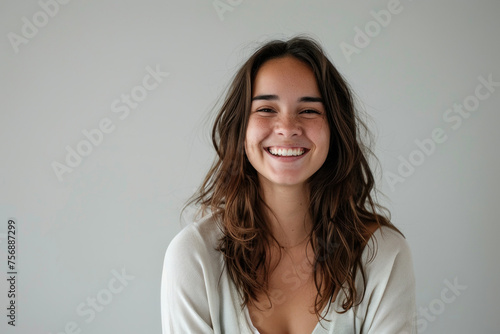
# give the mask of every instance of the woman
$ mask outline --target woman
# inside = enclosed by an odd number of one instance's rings
[[[287,41],[272,41],[259,48],[243,65],[235,76],[215,122],[212,135],[217,157],[193,202],[201,206],[202,218],[184,228],[171,242],[166,252],[162,282],[162,320],[164,333],[259,333],[263,334],[374,333],[416,333],[415,314],[415,285],[411,253],[403,236],[380,211],[371,194],[375,183],[366,158],[367,150],[359,141],[359,129],[362,125],[355,111],[349,87],[315,41],[305,38],[297,37]]]

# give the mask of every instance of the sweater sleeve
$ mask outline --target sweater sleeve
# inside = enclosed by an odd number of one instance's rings
[[[209,306],[207,290],[206,263],[204,247],[200,237],[192,227],[188,226],[175,236],[169,245],[165,254],[161,286],[161,313],[163,334],[202,333],[214,333]]]
[[[398,232],[385,228],[376,234],[377,251],[373,260],[366,265],[367,286],[363,309],[364,317],[361,333],[366,334],[417,334],[416,321],[415,279],[411,253],[406,240]]]

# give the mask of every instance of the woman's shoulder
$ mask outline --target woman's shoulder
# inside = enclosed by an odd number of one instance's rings
[[[213,262],[220,260],[220,252],[215,251],[222,233],[215,219],[212,215],[208,215],[198,220],[192,221],[186,226],[172,239],[167,248],[165,257],[165,261],[169,261],[173,266],[185,266],[190,265],[194,262],[205,265],[213,265]]]
[[[398,230],[390,226],[381,226],[374,231],[371,239],[385,252],[398,252],[405,251],[409,250],[409,246],[407,240],[403,234]]]
[[[223,258],[220,252],[216,251],[217,242],[220,232],[215,220],[210,215],[199,220],[191,222],[186,226],[172,239],[167,248],[164,261],[161,283],[161,297],[163,328],[169,333],[213,333],[216,325],[215,321],[219,319],[220,294],[218,287],[220,275],[223,269]]]
[[[412,254],[407,239],[397,230],[389,226],[381,226],[374,231],[370,239],[363,252],[363,256],[366,267],[368,273],[380,272],[381,273],[394,270],[394,267],[408,267],[407,269],[412,271]]]

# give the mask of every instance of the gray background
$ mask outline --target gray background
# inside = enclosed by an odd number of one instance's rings
[[[7,281],[0,280],[1,333],[63,333],[74,325],[83,333],[161,333],[159,292],[163,255],[171,239],[185,224],[178,215],[183,204],[200,183],[214,155],[209,140],[211,110],[237,68],[261,41],[306,33],[320,41],[335,64],[351,84],[375,134],[375,151],[380,161],[378,184],[385,196],[379,199],[392,211],[393,223],[404,232],[412,249],[417,282],[420,333],[497,333],[500,326],[498,310],[500,272],[494,244],[500,231],[496,221],[499,160],[498,154],[500,86],[459,124],[442,119],[448,109],[474,95],[480,76],[500,82],[500,46],[498,42],[500,1],[421,1],[401,0],[399,14],[391,14],[391,21],[370,37],[369,45],[348,57],[341,51],[342,42],[355,46],[356,29],[376,28],[373,12],[385,10],[392,1],[229,1],[229,9],[219,16],[211,0],[183,1],[74,1],[59,5],[58,11],[44,23],[41,3],[33,1],[3,1],[0,5],[1,26],[0,125],[0,249],[2,276],[6,273],[7,242],[6,233],[8,218],[16,218],[18,232],[17,327],[6,325]],[[67,145],[74,149],[85,137],[81,131],[96,129],[105,117],[115,126],[79,165],[59,181],[52,167],[53,162],[65,163]],[[110,108],[113,102],[142,84],[148,66],[170,73],[124,120]],[[400,182],[391,187],[385,176],[398,172],[401,159],[419,158],[415,141],[430,138],[434,128],[441,128],[447,137]],[[34,23],[34,14],[40,25],[37,33],[15,48],[9,39],[9,32],[22,37],[23,17]],[[109,293],[114,270],[132,276],[120,292]],[[103,303],[93,319],[77,310],[91,310],[88,301],[95,297]],[[447,288],[446,280],[462,286],[455,294]]]

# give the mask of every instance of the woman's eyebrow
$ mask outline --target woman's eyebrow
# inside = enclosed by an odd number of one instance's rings
[[[302,102],[318,102],[323,103],[323,99],[320,97],[315,97],[305,96],[303,97],[302,97],[297,101]]]
[[[251,101],[260,100],[264,100],[268,101],[271,100],[279,100],[279,96],[277,95],[270,94],[268,95],[258,95],[252,98]],[[305,96],[298,99],[298,102],[318,102],[322,103],[323,101],[324,100],[320,97]]]
[[[257,95],[251,99],[251,101],[260,100],[279,100],[279,99],[278,95]]]

